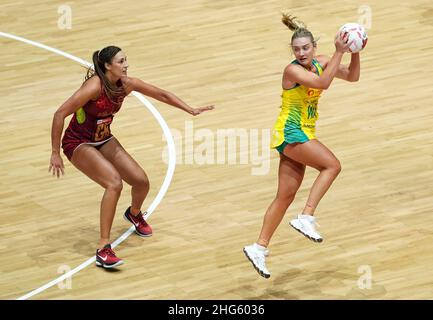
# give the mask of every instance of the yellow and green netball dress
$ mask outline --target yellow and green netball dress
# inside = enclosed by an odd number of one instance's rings
[[[303,143],[315,138],[315,124],[318,118],[318,101],[322,91],[321,89],[308,88],[297,83],[292,89],[284,89],[282,93],[282,104],[280,113],[274,126],[272,134],[271,147],[277,149],[281,154],[287,144],[298,143]],[[316,73],[320,76],[324,70],[317,60],[313,59],[312,63],[316,69]],[[292,64],[299,64],[295,59]]]

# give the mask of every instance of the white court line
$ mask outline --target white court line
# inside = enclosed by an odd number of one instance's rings
[[[147,219],[153,212],[162,200],[170,184],[174,173],[176,162],[176,156],[173,138],[167,124],[154,106],[144,96],[135,91],[131,93],[141,102],[146,106],[158,122],[162,129],[166,139],[168,147],[168,165],[167,172],[162,185],[157,195],[146,211],[148,211],[144,218]],[[93,64],[67,53],[52,47],[14,35],[2,32],[0,32],[0,36],[22,42],[47,50],[77,62],[87,67],[91,67]],[[50,282],[16,299],[19,300],[25,300],[53,286],[77,273],[95,261],[95,256],[93,256],[79,266]],[[112,243],[112,247],[114,248],[128,238],[130,234],[134,232],[134,225],[128,229],[128,230]]]

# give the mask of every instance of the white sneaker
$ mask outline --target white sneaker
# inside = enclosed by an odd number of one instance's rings
[[[324,240],[323,239],[319,233],[315,230],[315,217],[306,215],[298,215],[298,217],[290,221],[290,225],[296,230],[301,233],[306,237],[315,242],[321,242]]]
[[[269,278],[270,277],[270,273],[266,267],[265,262],[265,257],[269,256],[269,251],[263,247],[260,246],[255,243],[254,244],[247,246],[246,246],[242,249],[246,256],[253,265],[253,266],[260,275],[265,278]]]

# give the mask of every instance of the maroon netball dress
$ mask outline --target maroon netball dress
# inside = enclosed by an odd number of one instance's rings
[[[64,134],[62,141],[63,152],[70,161],[75,149],[83,144],[87,144],[92,145],[98,148],[113,138],[111,133],[110,126],[114,116],[120,109],[125,96],[126,95],[120,95],[112,101],[107,95],[101,83],[101,89],[100,94],[97,100],[90,100],[74,114]],[[116,86],[121,86],[121,81],[119,80]]]

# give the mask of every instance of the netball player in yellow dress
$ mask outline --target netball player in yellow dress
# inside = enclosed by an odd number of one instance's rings
[[[316,55],[316,42],[312,34],[305,25],[289,15],[283,14],[283,23],[294,32],[291,41],[291,46],[296,59],[285,68],[282,81],[283,92],[281,110],[272,132],[271,147],[277,149],[280,154],[279,175],[277,195],[269,207],[265,215],[262,228],[257,242],[244,247],[243,251],[260,275],[266,278],[270,278],[270,273],[265,264],[265,259],[269,252],[267,248],[273,234],[284,216],[287,209],[293,200],[300,186],[304,176],[306,165],[318,169],[319,173],[312,187],[303,212],[290,222],[291,226],[308,238],[316,242],[322,242],[324,238],[315,230],[315,219],[314,214],[319,202],[327,191],[341,170],[340,163],[333,153],[316,138],[315,125],[318,118],[318,101],[323,90],[328,89],[334,77],[346,80],[351,82],[358,81],[360,73],[360,64],[359,53],[352,53],[350,66],[340,64],[344,53],[349,51],[349,47],[351,43],[347,43],[347,35],[337,34],[335,41],[336,50],[332,57],[321,55]]]

